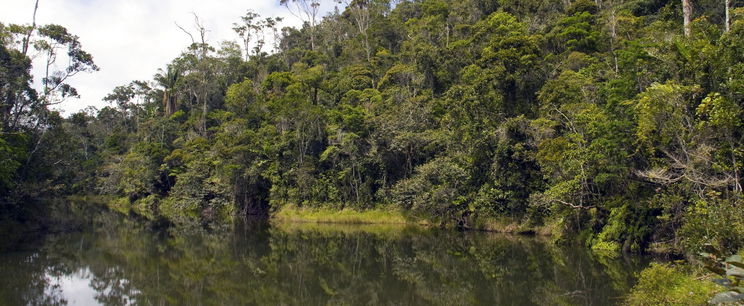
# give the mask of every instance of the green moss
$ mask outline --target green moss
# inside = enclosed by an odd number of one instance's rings
[[[326,223],[357,224],[421,224],[426,222],[419,221],[405,214],[401,211],[396,209],[373,209],[360,211],[351,209],[338,210],[321,208],[299,208],[293,205],[288,205],[283,207],[271,217],[273,220],[281,222],[303,222]]]
[[[668,264],[654,263],[640,273],[638,284],[632,289],[626,301],[628,305],[702,305],[707,304],[708,299],[716,292],[716,285],[708,280],[699,280],[693,275],[684,272],[678,267]]]

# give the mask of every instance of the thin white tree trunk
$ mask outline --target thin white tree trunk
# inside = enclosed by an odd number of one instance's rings
[[[730,0],[725,0],[725,32],[728,32],[730,29]]]
[[[691,36],[691,30],[690,25],[692,13],[692,7],[690,1],[691,0],[682,0],[683,11],[684,25],[684,34],[687,38]]]

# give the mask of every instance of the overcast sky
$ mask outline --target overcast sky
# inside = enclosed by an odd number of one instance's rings
[[[197,0],[40,0],[36,24],[59,24],[64,26],[73,34],[79,36],[84,50],[92,54],[96,63],[102,70],[89,74],[77,74],[70,83],[77,88],[81,98],[69,100],[57,107],[67,115],[91,105],[100,108],[107,104],[101,100],[116,86],[128,84],[132,80],[151,80],[158,68],[164,68],[168,62],[179,55],[191,42],[189,37],[176,27],[175,22],[189,30],[193,24],[193,12],[197,14],[208,30],[207,40],[214,45],[225,40],[236,40],[237,36],[232,30],[232,26],[248,9],[252,9],[264,17],[285,17],[281,26],[298,26],[302,22],[279,5],[279,0],[215,0],[211,1]],[[35,0],[0,0],[0,22],[7,23],[27,24],[31,22]],[[326,13],[335,7],[335,1],[326,0],[321,8]],[[34,72],[37,77],[41,72]]]

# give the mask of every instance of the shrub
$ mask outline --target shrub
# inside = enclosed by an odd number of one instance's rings
[[[684,243],[685,249],[695,253],[701,251],[701,247],[707,243],[711,243],[719,248],[729,250],[736,250],[744,247],[744,207],[743,203],[736,203],[739,201],[717,199],[714,194],[708,201],[700,199],[688,208],[684,218],[685,223],[681,229],[680,235],[685,238]]]
[[[686,273],[677,267],[669,264],[653,263],[640,273],[638,284],[631,291],[626,302],[630,305],[705,305],[710,297],[715,293],[716,289],[714,283],[697,280],[693,276]]]
[[[417,167],[415,175],[398,183],[392,191],[394,201],[399,207],[419,213],[427,214],[444,221],[449,218],[455,217],[457,211],[463,209],[462,204],[464,186],[468,179],[468,175],[465,169],[449,158],[437,158],[424,165]]]

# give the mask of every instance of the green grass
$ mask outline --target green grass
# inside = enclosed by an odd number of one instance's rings
[[[341,234],[356,234],[358,233],[373,234],[377,236],[388,238],[399,238],[406,233],[416,233],[425,230],[423,227],[412,224],[392,224],[388,223],[362,224],[336,223],[299,222],[273,222],[272,227],[287,233],[302,233],[306,232],[319,233],[328,235]]]
[[[428,223],[413,218],[396,209],[384,209],[380,208],[360,211],[351,209],[338,210],[322,208],[300,208],[293,205],[288,205],[283,207],[272,216],[272,220],[282,222],[330,223],[345,224],[420,224],[424,225]]]
[[[553,236],[556,230],[557,230],[553,224],[549,224],[542,226],[531,226],[516,219],[504,217],[481,217],[472,220],[472,229],[483,231],[510,234],[526,234],[542,236]]]

